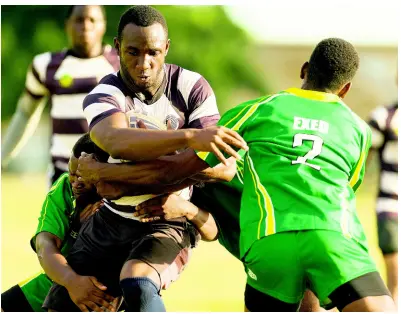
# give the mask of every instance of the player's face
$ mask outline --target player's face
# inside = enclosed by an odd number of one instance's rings
[[[134,24],[130,24],[126,25],[122,33],[122,38],[121,43],[115,40],[116,47],[119,51],[120,56],[121,70],[126,78],[133,84],[142,91],[146,91],[150,89],[161,82],[163,67],[170,43],[161,24],[157,23],[147,27],[141,27]]]
[[[78,159],[73,156],[72,156],[69,161],[69,180],[71,184],[73,193],[76,199],[83,195],[93,190],[94,188],[92,184],[90,184],[80,181],[78,181],[78,177],[76,173],[76,172],[78,168]]]
[[[66,28],[69,39],[71,43],[74,48],[80,48],[84,50],[88,50],[98,44],[102,42],[105,31],[105,20],[101,8],[95,5],[93,6],[75,6],[71,15],[67,21]]]

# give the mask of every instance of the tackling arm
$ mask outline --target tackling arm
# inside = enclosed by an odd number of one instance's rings
[[[20,97],[18,102],[16,111],[13,116],[9,126],[4,137],[2,147],[2,166],[5,167],[19,152],[36,129],[47,100],[47,97],[35,98],[25,91]]]

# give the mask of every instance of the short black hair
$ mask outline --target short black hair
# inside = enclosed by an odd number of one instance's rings
[[[73,148],[72,151],[75,158],[79,158],[80,157],[82,152],[84,152],[90,154],[94,154],[95,158],[100,162],[107,162],[109,155],[108,153],[104,151],[100,148],[91,140],[90,135],[89,133],[86,133],[78,139]]]
[[[166,37],[168,37],[168,28],[167,23],[163,15],[159,11],[154,8],[150,6],[144,5],[138,5],[130,8],[124,12],[120,19],[118,26],[118,32],[117,37],[120,42],[122,39],[122,33],[126,25],[130,24],[130,23],[134,24],[138,26],[145,27],[150,26],[156,23],[160,23],[165,31]]]
[[[327,38],[318,43],[311,55],[308,68],[307,81],[309,83],[314,87],[318,89],[334,91],[339,89],[343,85],[351,81],[355,75],[359,65],[359,57],[357,51],[351,43],[339,38]]]
[[[67,21],[71,16],[72,14],[74,9],[77,5],[72,5],[68,7],[66,17]],[[106,19],[106,11],[104,6],[102,5],[98,5],[100,8],[102,12],[104,19],[105,21]]]

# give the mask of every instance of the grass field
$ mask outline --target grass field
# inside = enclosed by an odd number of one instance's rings
[[[212,243],[203,243],[195,250],[191,261],[179,280],[170,287],[168,291],[163,291],[163,297],[168,311],[187,311],[191,312],[204,311],[208,312],[217,311],[243,311],[243,291],[245,280],[241,263],[236,260],[216,242]],[[2,193],[1,204],[2,208],[1,237],[1,290],[3,291],[32,275],[41,268],[35,256],[29,245],[29,240],[35,230],[40,210],[46,191],[46,179],[44,174],[17,175],[3,174],[2,179]],[[376,242],[376,221],[373,207],[375,194],[375,187],[372,180],[366,180],[358,196],[358,212],[368,237],[372,254],[377,263],[379,268],[383,275],[383,262],[378,250]]]

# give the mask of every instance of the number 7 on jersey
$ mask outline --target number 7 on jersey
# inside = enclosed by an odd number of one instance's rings
[[[299,134],[295,134],[293,141],[293,147],[297,147],[302,145],[304,140],[312,141],[313,143],[312,148],[307,154],[303,156],[299,156],[296,160],[292,161],[292,164],[303,164],[317,170],[321,170],[321,167],[307,162],[308,159],[312,160],[313,159],[321,153],[323,144],[323,139],[318,136],[309,134],[297,133]]]

